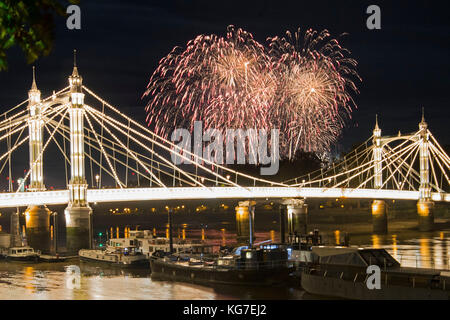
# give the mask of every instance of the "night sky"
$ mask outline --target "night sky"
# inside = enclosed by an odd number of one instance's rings
[[[186,1],[122,1],[102,0],[90,1],[82,0],[80,5],[82,13],[81,30],[67,30],[65,18],[56,19],[57,30],[53,51],[49,56],[41,58],[36,62],[38,86],[44,96],[67,85],[67,78],[72,70],[72,50],[78,49],[77,63],[85,85],[127,114],[144,121],[146,100],[141,100],[145,87],[159,60],[175,46],[183,46],[198,34],[225,34],[227,26],[231,24],[251,32],[258,41],[265,43],[267,37],[284,34],[287,29],[294,31],[298,28],[328,29],[335,38],[345,32],[350,34],[343,38],[342,44],[352,52],[352,56],[359,62],[358,71],[363,80],[359,86],[360,94],[354,97],[359,108],[352,113],[352,118],[339,141],[340,149],[348,149],[353,144],[366,140],[371,134],[377,112],[383,134],[395,134],[400,130],[405,133],[417,131],[421,113],[421,108],[425,106],[425,115],[431,131],[442,145],[450,144],[448,129],[450,112],[448,106],[450,60],[449,55],[450,32],[449,7],[444,1],[275,1],[270,0],[248,1],[214,1],[208,0]],[[23,54],[16,48],[9,51],[9,71],[0,73],[0,111],[3,112],[27,98],[27,92],[31,85],[31,65],[26,64]],[[374,3],[381,7],[381,30],[368,30],[366,26],[366,7]]]

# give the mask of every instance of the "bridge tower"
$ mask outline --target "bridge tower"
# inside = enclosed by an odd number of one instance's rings
[[[434,222],[434,218],[433,211],[434,203],[431,199],[431,190],[429,178],[429,135],[426,121],[425,123],[424,115],[422,112],[422,119],[419,124],[420,136],[420,143],[419,147],[420,159],[420,176],[419,199],[417,203],[418,221],[420,231],[429,231],[433,230]]]
[[[383,148],[381,138],[381,130],[378,125],[378,118],[376,115],[376,122],[375,127],[373,131],[373,141],[374,147],[373,151],[374,171],[374,189],[379,189],[383,186],[382,166]],[[372,211],[373,233],[380,234],[386,234],[388,229],[387,228],[387,208],[386,204],[384,200],[374,200],[371,207]]]
[[[43,180],[43,157],[42,153],[43,147],[43,122],[41,114],[42,110],[41,97],[41,93],[36,84],[35,75],[35,69],[33,66],[33,77],[32,86],[28,93],[29,100],[28,107],[29,117],[28,121],[29,135],[29,151],[30,175],[30,181],[28,191],[34,192],[41,191],[45,191],[45,186]],[[50,236],[50,219],[51,211],[44,205],[29,205],[25,212],[26,222],[26,234],[28,245],[47,254],[50,250],[51,241]]]
[[[70,150],[71,168],[71,178],[68,186],[70,194],[68,206],[64,211],[66,223],[66,241],[67,251],[73,253],[77,253],[79,249],[86,248],[91,248],[92,238],[92,210],[87,201],[87,189],[88,185],[85,178],[84,133],[84,95],[82,92],[82,78],[78,73],[76,61],[74,61],[73,74],[69,77],[70,91],[70,104],[69,108],[70,124],[70,134],[71,146]]]
[[[235,207],[236,215],[237,240],[238,244],[244,245],[247,244],[252,245],[255,239],[254,232],[254,214],[256,202],[248,200],[249,201],[240,201],[237,207]]]

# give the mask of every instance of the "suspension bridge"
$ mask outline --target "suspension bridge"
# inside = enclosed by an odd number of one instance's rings
[[[293,216],[306,216],[307,208],[305,198],[340,198],[373,199],[374,232],[387,230],[386,199],[416,200],[419,217],[419,226],[424,230],[432,230],[433,220],[432,210],[434,201],[450,202],[449,183],[450,158],[431,133],[423,116],[417,132],[383,137],[377,121],[371,137],[340,160],[320,170],[282,182],[277,182],[239,172],[186,150],[179,154],[190,165],[176,165],[169,159],[178,146],[126,115],[84,85],[75,62],[68,86],[43,99],[36,83],[34,69],[32,86],[28,93],[29,98],[0,116],[0,141],[3,151],[0,157],[0,173],[8,170],[8,189],[0,193],[0,207],[27,207],[27,229],[37,240],[48,224],[49,211],[45,206],[67,204],[65,213],[67,236],[67,246],[75,250],[89,245],[86,235],[92,232],[92,210],[88,203],[186,199],[251,199],[236,206],[236,212],[245,219],[254,208],[254,199],[278,199],[286,205],[290,230],[296,229]],[[44,178],[44,154],[52,148],[57,149],[64,166],[65,188],[60,190],[46,190]],[[13,182],[13,166],[12,155],[25,146],[29,148],[29,167],[16,188]]]

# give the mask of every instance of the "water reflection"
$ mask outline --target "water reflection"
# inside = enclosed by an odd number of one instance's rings
[[[275,230],[270,230],[270,238],[272,242],[275,242]]]
[[[373,234],[372,237],[372,244],[373,248],[379,249],[380,247],[381,249],[380,244],[380,236],[375,234]]]
[[[224,286],[211,288],[188,284],[151,280],[150,269],[121,269],[100,264],[80,262],[77,258],[59,263],[42,263],[34,264],[0,261],[0,299],[189,299],[304,299],[308,298],[300,288],[256,288],[230,287]],[[352,235],[350,244],[365,247],[375,247],[384,248],[398,260],[403,266],[414,267],[429,267],[439,269],[449,269],[450,255],[449,257],[450,232],[444,231],[424,235],[418,232],[400,233],[393,235]],[[208,229],[208,243],[221,244],[230,244],[235,242],[236,237],[232,230],[222,229]],[[79,287],[69,288],[67,284],[69,280],[73,280],[67,270],[71,266],[76,266],[80,268]],[[269,239],[273,241],[280,235],[277,231],[271,230],[266,232],[255,232],[255,243]],[[336,230],[322,233],[329,244],[339,244],[341,231]],[[187,233],[184,225],[180,232],[185,232],[189,238],[201,239],[205,237],[206,229],[190,229]],[[164,235],[165,226],[159,230]],[[115,231],[113,226],[109,231]]]
[[[42,263],[31,265],[4,261],[0,261],[0,299],[68,299],[72,300],[119,299],[229,299],[232,297],[225,294],[215,292],[213,289],[205,287],[172,282],[154,281],[150,278],[150,269],[122,269],[81,262],[76,259],[63,263]],[[75,266],[81,269],[78,285],[71,286],[74,274],[66,270]]]
[[[338,245],[340,244],[340,230],[335,230],[334,232],[335,240],[335,244]]]
[[[434,264],[431,259],[430,250],[430,239],[425,238],[421,238],[420,240],[419,238],[420,252],[419,267],[427,268],[431,268]]]
[[[367,245],[367,236],[352,237],[352,244],[364,247],[384,248],[395,258],[400,262],[402,266],[441,269],[450,269],[450,258],[448,248],[450,241],[450,233],[446,232],[439,232],[426,236],[418,232],[410,234],[383,235],[370,235],[370,245]]]
[[[398,260],[398,256],[397,239],[397,235],[392,235],[392,254],[394,258]]]
[[[226,246],[226,229],[224,228],[221,229],[222,235],[222,241],[221,245],[224,246]]]
[[[24,269],[24,273],[23,280],[25,283],[25,289],[30,293],[34,292],[33,279],[33,275],[34,271],[33,267],[25,267]]]

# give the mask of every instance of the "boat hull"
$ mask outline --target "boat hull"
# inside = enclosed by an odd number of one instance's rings
[[[311,274],[303,272],[301,276],[301,287],[307,292],[316,295],[331,297],[336,297],[345,299],[364,300],[449,300],[449,292],[441,290],[424,288],[417,288],[397,286],[394,285],[385,287],[382,285],[381,289],[368,289],[364,282],[355,282],[334,278]]]
[[[6,256],[6,260],[8,261],[23,262],[38,262],[39,260],[39,256],[35,255],[37,256]]]
[[[179,281],[207,285],[221,284],[232,285],[269,286],[283,284],[290,280],[289,276],[293,269],[288,267],[281,267],[266,269],[253,270],[239,269],[231,269],[205,268],[190,266],[183,266],[165,262],[160,259],[150,259],[151,271],[151,275],[152,279]]]
[[[124,268],[134,268],[138,267],[147,268],[149,267],[149,261],[147,258],[141,259],[137,259],[133,260],[124,258],[120,260],[116,258],[114,258],[108,259],[103,256],[100,255],[99,258],[96,258],[96,255],[88,256],[90,255],[79,255],[80,260],[87,262],[90,262],[111,265],[109,266],[114,266]]]

